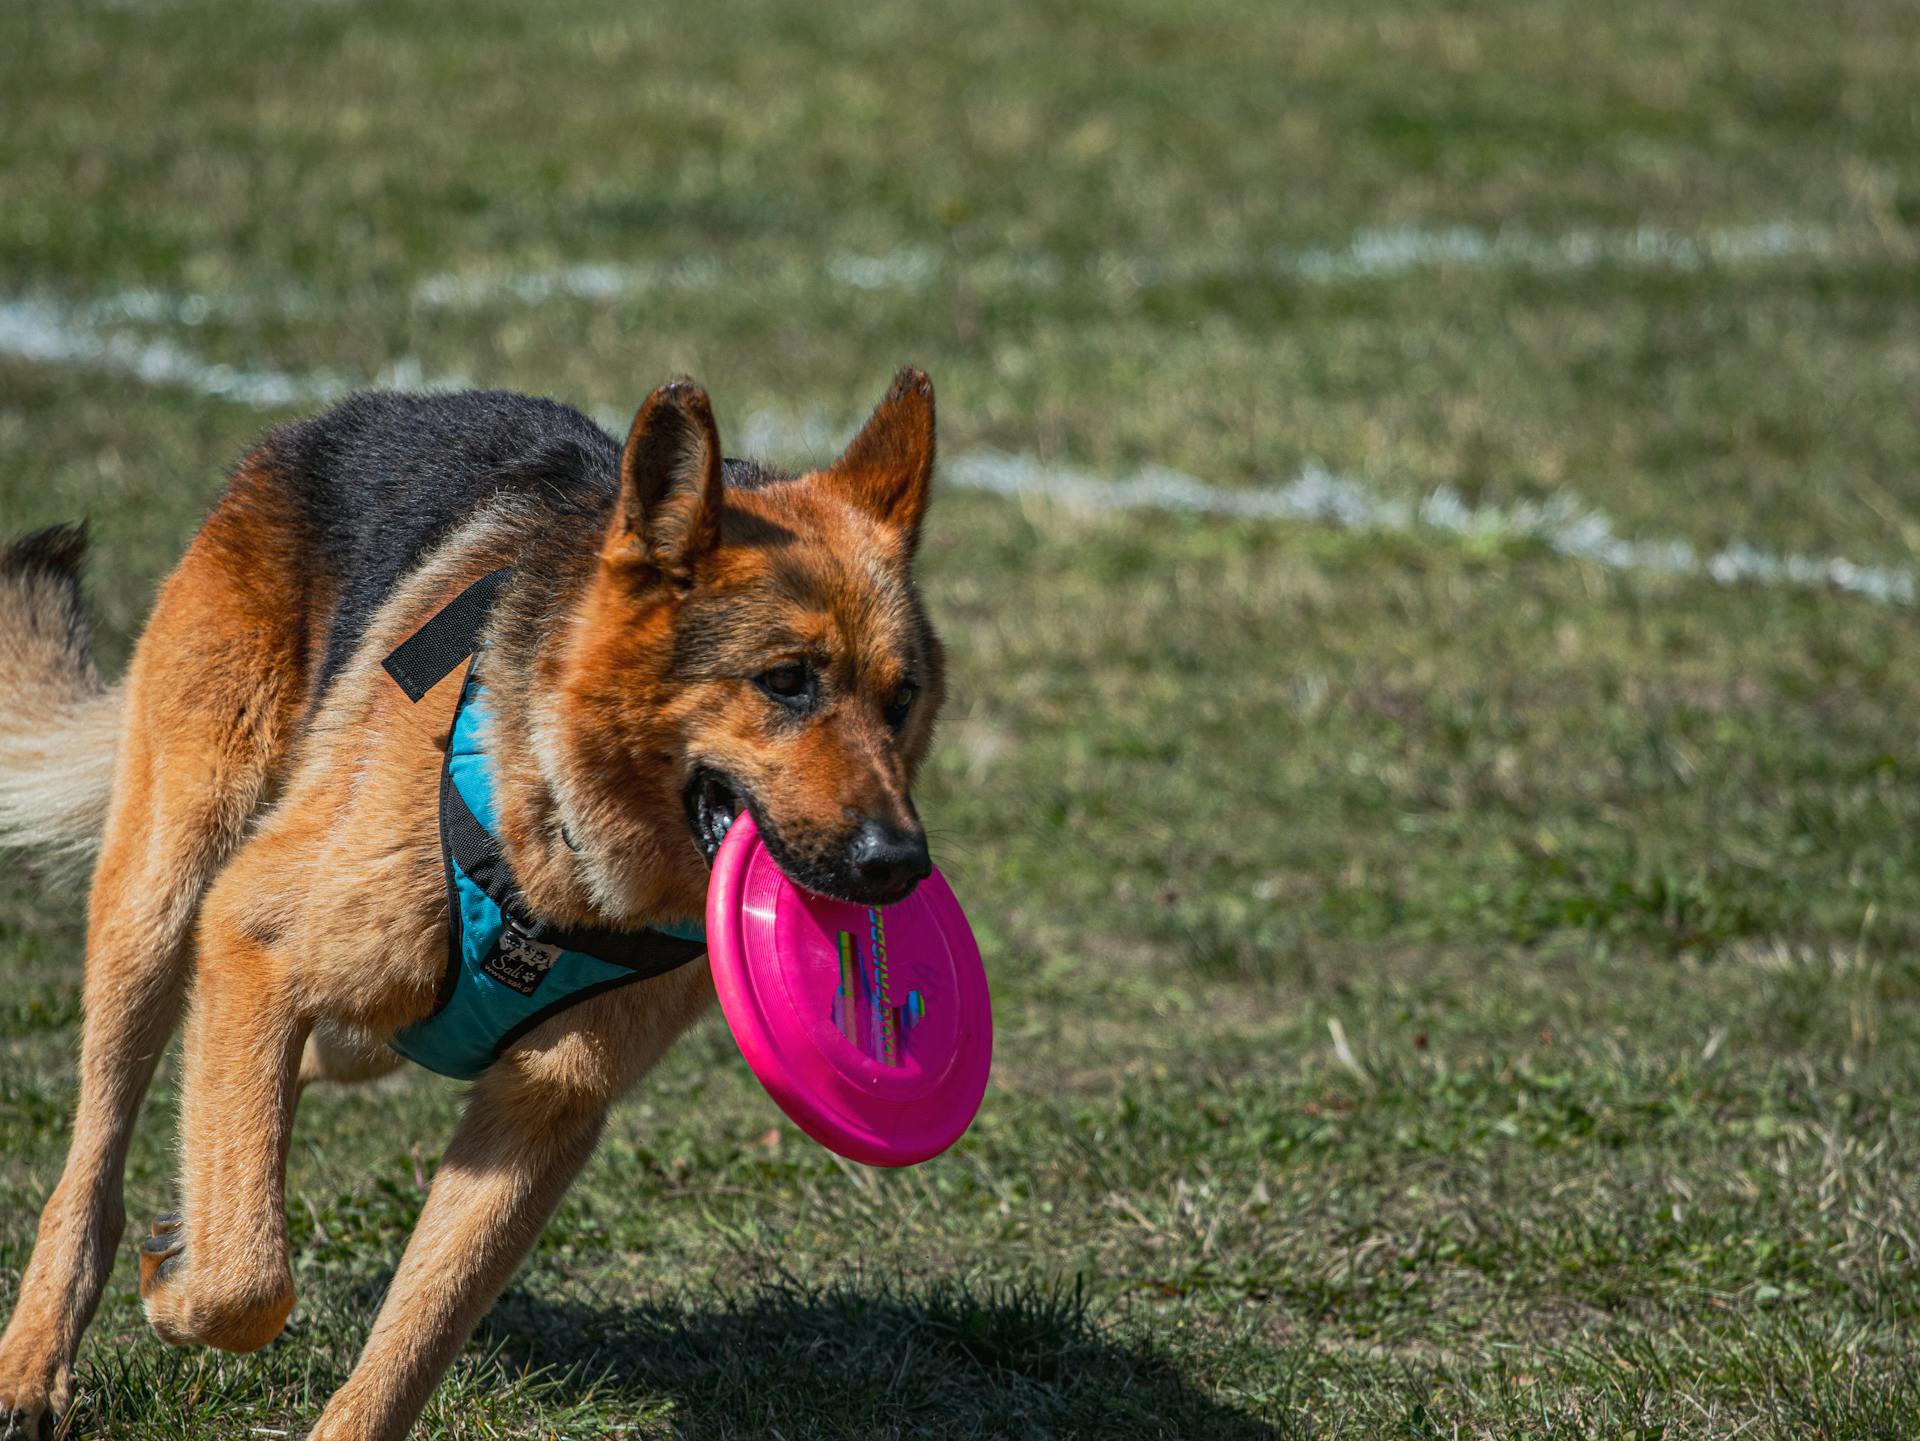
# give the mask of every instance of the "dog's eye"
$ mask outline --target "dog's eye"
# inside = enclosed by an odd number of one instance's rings
[[[816,688],[816,678],[812,667],[804,662],[787,662],[773,667],[755,677],[755,683],[764,693],[786,704],[799,706],[810,700]]]
[[[894,694],[887,704],[885,712],[885,717],[890,727],[896,731],[902,728],[906,722],[918,692],[918,687],[911,682],[905,682]]]

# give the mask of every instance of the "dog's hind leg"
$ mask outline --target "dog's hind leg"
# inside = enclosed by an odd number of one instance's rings
[[[30,1436],[70,1400],[70,1370],[78,1341],[95,1308],[125,1224],[121,1178],[139,1104],[177,1020],[186,976],[187,938],[205,874],[207,834],[191,835],[193,825],[174,797],[151,785],[150,758],[136,742],[122,764],[146,790],[109,826],[91,901],[78,1100],[70,1145],[61,1177],[42,1211],[35,1244],[0,1350],[0,1389],[13,1429]]]
[[[113,790],[90,898],[78,1103],[64,1171],[41,1216],[35,1247],[0,1347],[0,1436],[43,1435],[70,1398],[75,1351],[108,1275],[124,1223],[122,1177],[133,1125],[152,1072],[176,1024],[187,977],[192,926],[205,888],[265,796],[301,702],[301,684],[287,673],[300,648],[283,575],[267,587],[237,568],[226,505],[209,521],[163,590],[129,672]],[[261,544],[255,515],[254,564],[273,547]]]
[[[371,1080],[389,1074],[403,1064],[403,1060],[378,1035],[359,1027],[322,1021],[318,1023],[308,1037],[298,1071],[298,1084],[301,1089],[315,1083],[352,1084]]]

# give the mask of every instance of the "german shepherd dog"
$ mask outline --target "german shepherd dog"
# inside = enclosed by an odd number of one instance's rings
[[[0,1435],[43,1438],[72,1398],[72,1363],[124,1230],[122,1175],[135,1114],[186,999],[179,1214],[159,1218],[140,1248],[140,1288],[149,1322],[167,1341],[248,1352],[278,1336],[295,1302],[282,1197],[290,1127],[303,1085],[373,1077],[401,1064],[385,1041],[435,1008],[450,930],[436,798],[458,673],[410,703],[381,660],[476,578],[511,567],[478,643],[486,666],[499,841],[528,908],[559,926],[624,930],[703,914],[709,865],[730,821],[745,807],[788,876],[814,890],[870,906],[898,900],[929,872],[925,835],[909,795],[943,696],[943,660],[911,575],[934,463],[934,404],[927,377],[905,369],[840,459],[798,477],[723,457],[707,395],[684,380],[651,393],[622,444],[572,408],[512,394],[357,395],[322,416],[273,431],[244,459],[161,591],[122,683],[98,678],[80,598],[81,528],[43,530],[0,552],[0,838],[38,853],[92,850],[79,1093],[71,1143],[0,1346]],[[652,1066],[709,1002],[711,981],[699,963],[593,996],[529,1031],[476,1081],[357,1366],[316,1423],[311,1441],[402,1437],[592,1151],[609,1104]]]

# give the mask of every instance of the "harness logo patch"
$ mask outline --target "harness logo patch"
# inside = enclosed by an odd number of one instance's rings
[[[483,973],[524,996],[531,996],[546,977],[561,952],[561,948],[532,939],[510,921],[501,932],[496,948],[481,966]]]

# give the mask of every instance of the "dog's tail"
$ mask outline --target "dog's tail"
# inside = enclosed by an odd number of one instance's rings
[[[69,524],[33,532],[0,550],[0,845],[30,850],[49,860],[83,860],[96,849],[105,824],[122,708],[121,691],[101,682],[92,654],[92,634],[81,596],[80,577],[88,540],[84,525]]]

